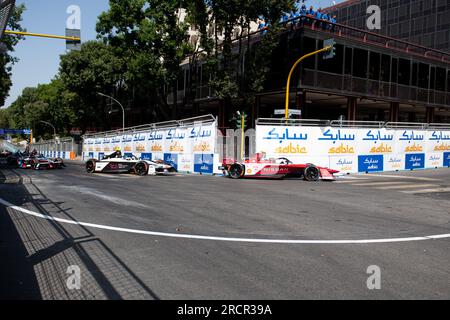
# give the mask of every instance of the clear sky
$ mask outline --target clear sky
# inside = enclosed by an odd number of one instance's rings
[[[27,9],[23,16],[22,26],[26,28],[28,32],[39,33],[45,33],[61,35],[65,34],[66,21],[69,16],[66,12],[69,5],[78,5],[81,10],[81,23],[82,41],[91,40],[96,38],[95,27],[98,15],[109,8],[109,0],[16,0],[17,4],[24,3]],[[24,88],[36,86],[41,83],[47,83],[57,74],[59,65],[59,59],[60,55],[65,53],[65,40],[60,40],[28,37],[16,47],[16,52],[13,54],[21,60],[13,67],[13,86],[5,105],[7,108],[19,96]],[[316,7],[327,7],[333,4],[333,0],[306,0],[307,5],[313,5]],[[335,2],[343,2],[339,0]]]

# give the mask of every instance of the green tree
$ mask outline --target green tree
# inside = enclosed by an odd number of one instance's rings
[[[4,105],[6,99],[9,95],[9,92],[12,85],[11,74],[12,68],[14,64],[18,62],[18,58],[14,57],[12,54],[15,50],[15,46],[24,38],[23,36],[9,35],[4,35],[0,42],[6,46],[7,52],[4,54],[0,54],[0,106]],[[16,6],[7,24],[7,29],[17,31],[25,31],[25,29],[21,27],[20,23],[22,20],[22,16],[25,9],[25,4],[20,4],[22,5]]]
[[[156,104],[165,118],[176,116],[177,111],[176,82],[179,72],[181,63],[190,50],[185,39],[187,25],[181,23],[177,13],[181,2],[177,0],[110,0],[110,10],[102,14],[99,18],[97,29],[100,38],[106,43],[112,46],[116,56],[120,58],[122,62],[123,83],[129,96],[136,92],[140,93],[147,92],[146,105],[156,100]],[[168,116],[167,95],[169,91],[175,91],[175,96],[172,116]]]
[[[283,13],[292,10],[295,0],[280,0],[276,1],[268,0],[189,0],[187,6],[189,14],[189,21],[197,26],[201,37],[201,44],[204,48],[205,55],[204,59],[205,67],[212,76],[209,83],[218,98],[222,99],[227,108],[234,107],[246,110],[254,103],[255,95],[263,90],[273,50],[278,45],[278,35],[280,31],[279,20]],[[250,46],[250,31],[251,23],[255,21],[262,16],[270,27],[257,45]],[[223,35],[221,40],[219,34]]]
[[[54,133],[52,128],[40,121],[46,121],[51,123],[56,128],[57,132],[60,136],[66,136],[76,120],[75,115],[71,106],[71,102],[72,94],[67,91],[60,79],[54,79],[48,84],[40,85],[36,87],[29,88],[25,88],[22,93],[14,103],[5,111],[8,117],[8,126],[15,128],[32,128],[37,138],[52,138]]]
[[[106,129],[109,127],[106,119],[107,107],[103,100],[97,93],[102,93],[111,94],[116,91],[120,91],[123,82],[122,65],[121,59],[116,56],[111,47],[97,41],[90,41],[83,44],[80,51],[73,51],[61,56],[59,75],[61,82],[61,89],[64,93],[65,105],[72,111],[76,118],[75,125],[83,129],[90,127],[94,127]]]

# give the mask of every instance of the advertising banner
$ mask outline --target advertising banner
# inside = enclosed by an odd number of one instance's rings
[[[133,155],[146,160],[163,160],[171,164],[181,172],[214,173],[215,161],[218,162],[215,150],[215,146],[217,134],[217,126],[216,122],[203,122],[199,121],[191,125],[169,128],[149,130],[145,130],[131,134],[110,136],[106,137],[102,136],[85,138],[83,146],[83,155],[84,159],[91,158],[100,159],[120,148],[125,156],[129,156]]]
[[[442,131],[407,129],[363,128],[311,127],[293,126],[258,125],[256,129],[256,146],[257,152],[265,152],[268,158],[286,157],[295,163],[313,163],[320,166],[326,166],[340,171],[344,173],[410,170],[447,166],[449,160],[445,158],[445,152],[450,153],[450,131]]]

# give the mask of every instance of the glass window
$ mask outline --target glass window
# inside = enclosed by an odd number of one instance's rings
[[[446,70],[443,68],[436,67],[436,90],[441,91],[445,91],[445,83],[446,79],[445,78],[446,74]]]
[[[303,46],[302,55],[312,52],[316,50],[316,40],[312,38],[306,37],[305,37],[303,42]],[[315,69],[315,57],[310,57],[312,58],[308,58],[302,63],[304,68],[309,69]]]
[[[399,58],[398,73],[398,83],[404,85],[410,85],[411,65],[411,61],[409,60]]]
[[[411,86],[417,87],[418,83],[418,64],[417,62],[413,62],[412,67],[412,73],[411,82]]]
[[[428,89],[429,85],[429,79],[430,75],[429,74],[430,70],[430,66],[427,64],[421,63],[419,64],[418,79],[418,85],[421,89],[422,88]],[[445,71],[444,73],[444,82],[445,80]]]
[[[318,70],[326,72],[328,72],[336,74],[342,74],[343,70],[343,53],[344,47],[341,45],[337,44],[336,47],[336,54],[334,58],[330,59],[323,59],[323,56],[319,56],[318,63]]]
[[[433,90],[435,89],[435,81],[436,71],[436,67],[432,66],[430,72],[430,89]]]
[[[367,78],[367,73],[368,55],[368,51],[362,49],[354,48],[353,70],[353,76],[363,78]]]
[[[450,69],[447,74],[447,91],[450,92]]]
[[[391,82],[396,83],[398,83],[398,58],[392,58],[391,78]]]
[[[388,82],[390,81],[390,77],[391,71],[390,73],[391,67],[391,58],[389,55],[385,55],[383,54],[381,58],[381,81]]]
[[[380,63],[381,55],[378,53],[374,52],[370,52],[369,72],[369,78],[373,80],[379,80],[380,78]]]
[[[349,47],[346,47],[345,52],[345,71],[344,71],[346,75],[351,75],[352,73],[352,63],[353,53],[353,49]]]

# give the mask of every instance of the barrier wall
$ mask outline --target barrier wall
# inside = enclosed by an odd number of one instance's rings
[[[63,138],[61,139],[42,141],[33,144],[31,147],[32,150],[35,149],[41,154],[47,157],[56,158],[61,158],[67,160],[71,160],[71,155],[75,154],[75,144],[73,138]]]
[[[162,160],[174,166],[179,172],[192,172],[206,174],[210,174],[217,173],[219,165],[219,157],[216,151],[217,121],[213,116],[202,117],[162,123],[149,125],[144,127],[137,127],[128,129],[124,132],[120,131],[103,133],[84,137],[83,146],[83,160],[94,158],[100,160],[106,155],[114,152],[119,147],[125,156],[133,155],[148,160]]]
[[[311,163],[332,168],[347,173],[389,171],[412,170],[429,168],[450,167],[450,128],[446,129],[436,128],[432,129],[414,128],[393,128],[377,127],[354,128],[323,126],[310,127],[306,126],[278,125],[256,125],[256,147],[258,152],[266,152],[267,156],[271,158],[285,157],[297,163]]]

